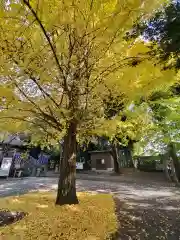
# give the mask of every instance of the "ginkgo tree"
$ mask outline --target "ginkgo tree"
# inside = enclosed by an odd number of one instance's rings
[[[56,204],[74,204],[78,203],[75,184],[76,162],[76,143],[82,137],[86,137],[84,133],[91,135],[105,121],[104,112],[104,101],[108,95],[108,90],[112,89],[113,97],[123,96],[122,101],[126,104],[143,95],[147,96],[155,89],[171,85],[175,80],[173,70],[161,71],[161,67],[148,56],[148,44],[139,39],[128,43],[124,38],[125,33],[131,28],[134,22],[139,16],[148,17],[150,12],[161,4],[161,1],[151,0],[56,0],[8,0],[1,3],[0,16],[0,94],[1,98],[0,127],[9,131],[28,131],[38,136],[48,136],[48,141],[58,141],[64,137],[64,156],[60,164],[60,174]]]

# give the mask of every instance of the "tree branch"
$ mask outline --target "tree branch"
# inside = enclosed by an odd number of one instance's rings
[[[33,16],[34,16],[40,27],[47,41],[48,42],[54,57],[55,61],[60,73],[60,77],[61,76],[63,77],[65,90],[66,91],[68,92],[69,91],[68,88],[66,78],[64,75],[64,72],[59,62],[55,49],[47,32],[40,19],[35,11],[30,4],[28,0],[23,0],[24,3],[28,8],[31,12]]]
[[[35,102],[31,100],[32,99],[28,97],[26,93],[25,95],[25,92],[19,87],[17,83],[15,83],[15,85],[18,89],[29,102],[35,106],[38,111],[39,111],[42,116],[44,116],[44,119],[49,119],[51,121],[51,125],[53,121],[55,123],[57,127],[56,128],[60,131],[61,131],[60,124],[61,123],[57,122],[57,120],[53,117],[44,112]],[[49,120],[48,123],[50,124]]]
[[[38,126],[42,128],[43,128],[44,131],[53,137],[54,137],[54,136],[51,131],[50,133],[47,129],[48,128],[46,128],[42,125],[37,122],[33,122],[32,120],[28,120],[24,118],[11,116],[7,116],[9,117],[1,117],[1,119],[12,119],[21,121],[29,123],[35,125],[33,126]]]

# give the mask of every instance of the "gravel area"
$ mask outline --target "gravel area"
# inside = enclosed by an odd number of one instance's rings
[[[103,181],[102,177],[99,181],[78,179],[76,188],[80,191],[95,191],[100,193],[109,192],[114,194],[117,207],[117,212],[120,223],[120,227],[118,237],[117,239],[124,240],[134,239],[135,240],[153,240],[157,239],[180,240],[180,189],[165,182],[156,182],[155,179],[147,181],[143,182],[143,180],[126,181],[124,180],[116,182],[111,182],[111,177],[109,176],[109,181]],[[42,191],[57,190],[57,178],[28,178],[20,180],[0,180],[0,197],[3,197],[22,194],[32,191]]]

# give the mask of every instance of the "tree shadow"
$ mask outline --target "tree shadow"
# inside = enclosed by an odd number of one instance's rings
[[[136,240],[142,240],[146,239],[149,240],[156,239],[179,240],[180,232],[180,189],[173,186],[168,186],[164,184],[140,183],[130,183],[124,182],[116,184],[112,183],[106,183],[106,182],[99,184],[92,182],[88,189],[91,191],[99,193],[110,193],[114,194],[116,205],[116,210],[118,218],[120,225],[118,234],[117,239],[127,240],[131,239]],[[78,186],[81,190],[81,182]],[[85,184],[83,184],[82,188],[86,188]]]
[[[154,199],[150,200],[135,200],[132,202],[126,201],[122,201],[117,198],[115,198],[116,205],[116,209],[120,226],[118,239],[135,239],[133,240],[140,239],[149,239],[147,240],[156,239],[178,240],[180,235],[180,217],[179,219],[180,213],[180,204],[175,200],[167,204],[166,205],[161,198],[161,204]]]

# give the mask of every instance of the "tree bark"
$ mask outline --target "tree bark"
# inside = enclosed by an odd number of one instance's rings
[[[117,174],[121,173],[120,172],[119,164],[118,159],[118,152],[117,145],[118,144],[114,143],[112,145],[112,154],[114,161],[114,172]]]
[[[56,205],[61,205],[70,204],[68,205],[75,204],[79,204],[78,199],[76,193],[76,151],[77,153],[76,147],[77,149],[76,142],[76,135],[77,125],[75,121],[71,121],[71,122],[68,128],[67,133],[64,139],[64,152],[63,157],[60,161],[60,174],[59,178],[57,196],[56,201]]]
[[[164,170],[167,178],[168,178],[168,180],[176,183],[179,184],[180,180],[180,163],[176,154],[176,151],[173,143],[169,143],[168,147],[168,151],[166,155],[164,160],[165,164]]]
[[[172,166],[171,159],[167,153],[164,157],[164,161],[163,159],[164,163],[164,170],[165,176],[168,180],[169,181],[173,181],[172,172]]]
[[[174,146],[173,143],[170,143],[168,147],[169,147],[169,154],[172,159],[172,164],[173,164],[172,168],[173,166],[174,180],[175,182],[179,182],[180,180],[180,163],[176,154],[176,151]]]
[[[134,163],[132,155],[133,147],[133,142],[131,141],[128,143],[127,150],[130,150],[127,152],[129,152],[128,156],[129,162],[129,167],[135,168],[134,167]]]

